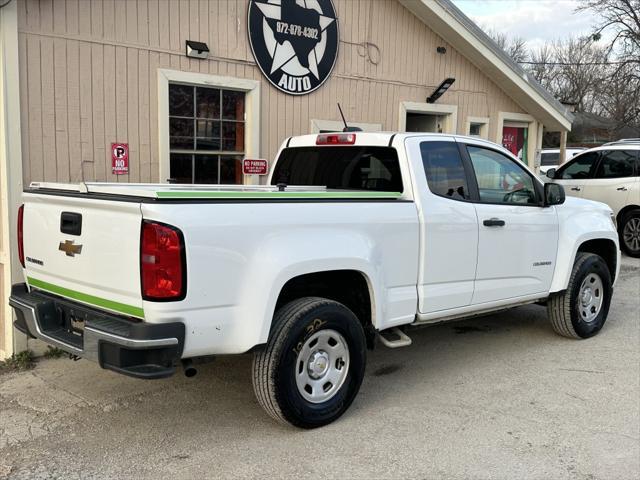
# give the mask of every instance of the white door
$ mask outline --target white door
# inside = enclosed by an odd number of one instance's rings
[[[616,149],[614,150],[604,150],[600,152],[600,159],[592,179],[585,183],[583,194],[583,198],[599,201],[608,204],[616,214],[627,205],[630,191],[634,186],[635,182],[634,173],[634,168],[636,151],[630,150]]]
[[[599,152],[595,151],[577,155],[570,161],[558,169],[554,177],[554,182],[562,184],[564,186],[566,194],[575,197],[582,197],[586,183],[592,175],[599,157]]]
[[[479,226],[478,259],[472,304],[482,304],[547,292],[550,286],[554,270],[558,243],[558,222],[555,207],[541,208],[541,187],[529,172],[524,169],[519,162],[503,153],[483,146],[469,144],[465,147],[475,174],[477,187],[475,203]]]
[[[475,209],[471,199],[467,178],[469,167],[465,167],[457,145],[452,137],[417,137],[406,140],[409,158],[422,160],[414,163],[415,195],[421,220],[420,261],[418,288],[420,313],[431,313],[469,305],[472,299],[476,268],[478,240],[478,224]]]

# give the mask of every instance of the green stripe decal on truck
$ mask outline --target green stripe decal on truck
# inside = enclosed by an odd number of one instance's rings
[[[373,191],[351,192],[337,192],[333,191],[329,192],[280,192],[240,191],[236,192],[228,191],[179,191],[160,191],[156,192],[157,198],[209,198],[214,199],[218,198],[223,199],[365,199],[369,198],[374,199],[396,199],[400,197],[402,193],[396,192],[377,192]]]
[[[127,315],[144,319],[144,312],[142,308],[137,307],[109,300],[79,292],[30,277],[27,278],[29,286],[38,288],[57,295],[76,300],[97,307],[104,308]]]

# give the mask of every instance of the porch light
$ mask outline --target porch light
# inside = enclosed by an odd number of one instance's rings
[[[200,59],[207,59],[210,50],[206,43],[202,42],[187,40],[186,43],[186,56],[188,57]]]
[[[433,103],[444,94],[455,81],[455,78],[446,78],[427,99],[427,103]]]

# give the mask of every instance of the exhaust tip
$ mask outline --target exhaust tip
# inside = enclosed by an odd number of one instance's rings
[[[183,366],[184,374],[187,378],[191,378],[195,376],[197,374],[197,370],[193,365],[191,359],[186,359],[182,361]]]

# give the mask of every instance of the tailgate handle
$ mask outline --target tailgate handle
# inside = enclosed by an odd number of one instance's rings
[[[60,232],[71,235],[80,236],[82,228],[82,215],[78,213],[68,212],[62,212],[61,216],[60,225]]]

